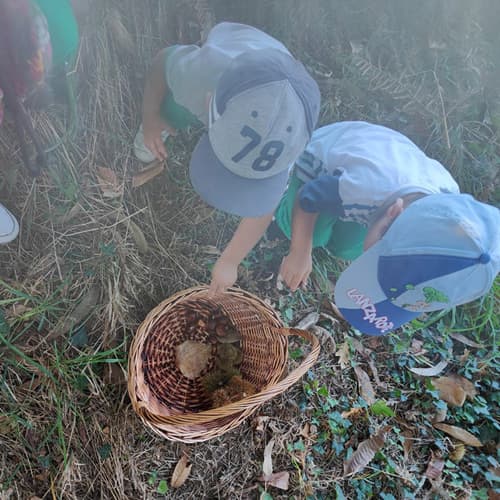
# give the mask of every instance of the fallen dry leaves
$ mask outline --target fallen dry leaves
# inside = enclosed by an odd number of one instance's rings
[[[315,312],[311,312],[299,321],[295,326],[295,328],[304,330],[308,330],[318,322],[320,317],[319,313]]]
[[[376,400],[375,391],[368,375],[359,365],[354,366],[354,370],[358,383],[359,387],[359,391],[362,398],[370,405],[374,404]]]
[[[387,434],[390,430],[390,426],[386,426],[375,435],[361,443],[348,460],[344,462],[344,475],[354,474],[360,471],[369,464],[374,457],[377,451],[384,445]]]
[[[452,338],[468,346],[476,348],[484,348],[485,346],[469,339],[469,338],[459,333],[451,332],[450,331],[449,336]]]
[[[270,416],[258,416],[254,418],[252,422],[255,427],[255,430],[260,432],[264,432],[266,424],[270,420]]]
[[[386,389],[386,384],[381,381],[378,374],[378,370],[373,359],[372,359],[371,355],[373,351],[365,346],[357,339],[352,339],[352,343],[356,351],[365,359],[369,366],[374,380],[376,385],[379,387]]]
[[[99,187],[103,196],[106,198],[112,198],[121,197],[124,192],[124,184],[118,178],[116,174],[111,168],[98,166],[96,169],[96,175],[98,182]]]
[[[50,331],[45,340],[52,340],[60,336],[65,334],[85,320],[94,310],[99,303],[101,291],[96,285],[90,287],[86,293],[82,297],[79,303],[65,316],[61,318],[54,328]]]
[[[149,165],[138,173],[132,177],[132,187],[136,188],[150,181],[157,176],[162,173],[165,168],[165,162],[155,161]]]
[[[446,420],[448,412],[448,406],[446,405],[442,405],[444,406],[435,409],[435,411],[434,415],[432,419],[432,423],[436,423],[443,422]]]
[[[266,446],[264,450],[264,454],[262,467],[263,471],[263,478],[269,477],[273,473],[272,454],[273,449],[275,441],[271,439]]]
[[[188,477],[192,468],[192,464],[189,464],[187,455],[183,455],[177,464],[173,472],[171,480],[171,488],[180,488],[184,484]]]
[[[476,396],[477,392],[473,383],[461,376],[456,374],[432,379],[432,383],[438,392],[441,399],[453,406],[462,407],[467,397],[472,400]]]
[[[355,419],[361,416],[365,413],[365,409],[361,407],[354,407],[347,411],[342,412],[341,414],[342,418],[347,419]]]
[[[403,445],[403,450],[405,463],[409,459],[411,451],[412,451],[415,437],[414,436],[413,431],[409,430],[405,430],[402,434],[404,438]]]
[[[339,358],[339,363],[342,370],[348,367],[350,363],[350,357],[349,346],[347,342],[346,341],[341,344],[335,354],[335,356]]]
[[[425,376],[435,376],[439,374],[445,369],[448,364],[448,362],[444,360],[443,360],[434,366],[427,368],[409,368],[410,371],[418,375]]]
[[[281,472],[272,473],[272,474],[268,476],[262,476],[259,480],[266,483],[268,485],[273,486],[282,490],[288,490],[289,486],[289,478],[290,474],[286,470]]]
[[[479,447],[483,446],[481,442],[473,435],[469,432],[461,428],[454,426],[442,423],[435,423],[434,427],[442,431],[467,445],[475,447]]]
[[[321,326],[317,325],[313,325],[310,330],[314,335],[320,339],[321,343],[329,341],[331,345],[329,348],[329,352],[336,352],[336,343],[332,333],[325,328]]]
[[[441,476],[444,468],[445,462],[440,455],[435,455],[431,450],[431,458],[428,463],[427,468],[424,474],[427,478],[435,480],[439,479]]]
[[[259,481],[264,482],[268,485],[273,486],[282,490],[288,490],[289,484],[289,472],[285,471],[277,472],[273,472],[272,454],[275,442],[272,438],[265,447],[264,452],[262,468],[263,472],[262,476],[258,478]]]
[[[131,220],[129,222],[129,228],[135,243],[140,252],[147,253],[149,252],[149,246],[143,231],[136,223]]]

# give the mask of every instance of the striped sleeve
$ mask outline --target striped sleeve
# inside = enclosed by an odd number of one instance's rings
[[[325,213],[340,217],[344,217],[344,210],[342,200],[339,193],[339,175],[332,175],[324,174],[304,184],[299,196],[299,202],[301,207],[305,212],[314,213]]]

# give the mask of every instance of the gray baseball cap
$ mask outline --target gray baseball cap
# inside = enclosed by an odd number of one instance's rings
[[[318,86],[301,63],[285,52],[275,49],[262,49],[248,52],[235,58],[220,79],[210,103],[208,131],[199,141],[191,157],[190,176],[194,188],[207,203],[223,211],[240,216],[249,217],[261,216],[272,212],[278,204],[287,184],[289,170],[310,139],[319,114],[320,96]]]

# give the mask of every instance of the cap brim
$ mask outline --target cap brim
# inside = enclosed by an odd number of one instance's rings
[[[379,257],[382,253],[384,241],[381,240],[355,260],[341,275],[335,287],[335,303],[346,320],[355,328],[361,332],[370,335],[383,335],[418,317],[421,313],[406,310],[394,305],[387,297],[380,286],[377,275]]]
[[[248,179],[234,174],[226,168],[217,158],[210,144],[208,135],[206,132],[200,139],[191,156],[190,169],[190,176],[193,187],[203,200],[217,209],[242,217],[257,217],[269,214],[276,208],[286,187],[288,176],[288,169],[276,175],[265,179]]]

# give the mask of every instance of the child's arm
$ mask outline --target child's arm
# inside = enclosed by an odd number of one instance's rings
[[[168,89],[165,76],[165,55],[166,49],[162,49],[153,59],[151,71],[146,81],[143,100],[143,119],[144,143],[155,155],[160,160],[166,159],[167,153],[165,146],[161,138],[161,132],[166,129],[171,135],[175,135],[176,131],[167,123],[161,118],[160,111],[162,102],[166,94]]]
[[[279,276],[293,292],[300,286],[305,285],[312,270],[312,242],[314,229],[318,213],[305,212],[301,207],[299,201],[299,195],[297,195],[294,205],[292,223],[292,234],[289,254],[282,259]]]
[[[242,219],[231,240],[217,261],[212,271],[212,278],[209,291],[213,294],[222,292],[234,284],[237,279],[237,275],[238,265],[256,244],[265,232],[273,217],[273,213],[253,218],[247,217]]]

